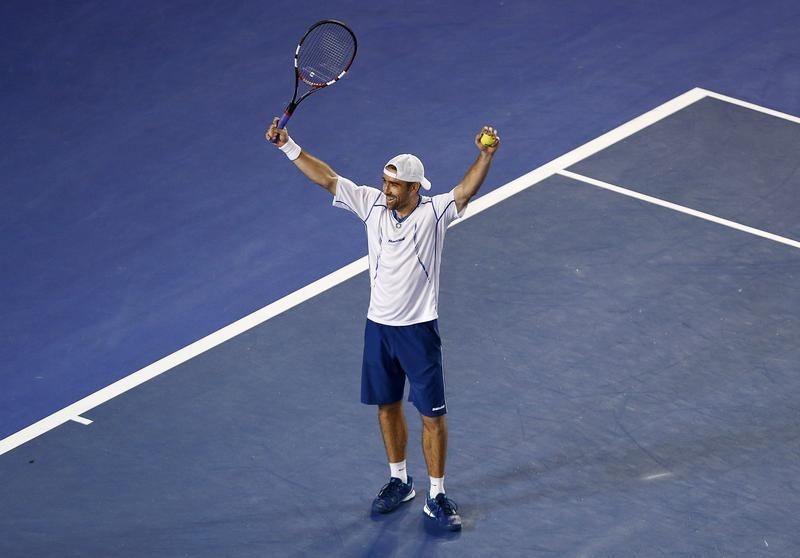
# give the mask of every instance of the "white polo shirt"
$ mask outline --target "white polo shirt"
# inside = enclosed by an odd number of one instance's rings
[[[374,322],[394,326],[409,325],[429,321],[438,318],[439,273],[445,232],[450,223],[464,214],[457,212],[453,191],[430,197],[420,195],[420,203],[413,212],[399,221],[392,211],[387,209],[385,195],[380,189],[367,186],[357,186],[346,178],[338,177],[333,205],[350,211],[358,216],[364,224],[367,231],[371,293],[367,317]]]

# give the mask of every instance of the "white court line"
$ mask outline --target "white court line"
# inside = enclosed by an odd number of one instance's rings
[[[569,152],[518,178],[509,183],[470,202],[465,217],[453,224],[455,224],[484,210],[534,185],[561,170],[567,168],[588,157],[634,134],[706,97],[708,92],[699,88],[695,88],[651,110]]]
[[[191,359],[325,291],[351,278],[368,268],[367,256],[365,256],[249,315],[179,350],[80,400],[0,441],[0,455],[9,451],[71,420],[75,420],[88,411],[137,386]]]
[[[557,174],[576,180],[659,206],[683,213],[754,235],[797,248],[800,248],[800,242],[728,220],[683,206],[624,188],[566,170],[561,170]]]
[[[92,424],[94,422],[91,420],[80,416],[76,416],[71,418],[72,421],[77,422],[80,424],[87,426]]]
[[[739,100],[734,98],[710,91],[703,90],[707,96],[713,98],[746,108],[795,123],[800,124],[800,117],[791,115],[763,107],[744,101]]]
[[[1,440],[0,451],[1,455],[67,422],[129,390],[317,295],[351,278],[367,269],[368,262],[365,256],[269,305],[159,360]],[[464,217],[453,224],[459,223],[534,185],[560,171],[675,113],[710,95],[725,101],[729,98],[699,88],[695,88],[614,129],[544,165],[472,201]],[[732,102],[771,114],[773,111],[731,99]],[[795,118],[784,115],[788,119]]]

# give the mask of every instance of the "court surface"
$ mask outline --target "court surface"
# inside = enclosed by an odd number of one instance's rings
[[[7,1],[0,6],[0,66],[3,70],[0,152],[0,308],[0,507],[0,557],[487,556],[653,557],[798,556],[799,471],[800,255],[800,87],[796,43],[800,6],[794,1],[625,2],[620,0],[384,2],[175,2],[154,6],[122,0],[77,0],[68,4]],[[437,534],[424,521],[421,496],[390,517],[370,518],[369,504],[388,474],[374,410],[358,403],[361,340],[368,296],[363,228],[262,140],[265,125],[288,101],[292,46],[307,25],[323,16],[346,20],[359,36],[359,56],[346,79],[301,107],[289,127],[298,143],[359,183],[373,183],[383,163],[398,152],[419,153],[438,194],[457,182],[473,158],[472,135],[485,123],[498,127],[504,142],[486,183],[463,219],[448,232],[441,279],[440,320],[447,372],[450,437],[447,490],[461,508],[465,529],[458,535]],[[416,420],[411,407],[409,467],[420,495],[427,487]]]
[[[5,454],[0,462],[5,487],[2,556],[486,556],[498,553],[522,556],[792,556],[800,552],[800,538],[793,526],[800,503],[800,432],[798,428],[800,301],[797,213],[800,178],[793,155],[800,147],[799,119],[770,114],[697,89],[520,179],[517,193],[493,205],[481,204],[449,233],[442,276],[441,325],[447,366],[451,431],[448,491],[461,507],[465,527],[460,534],[437,534],[423,517],[420,497],[390,516],[371,518],[368,505],[387,473],[373,409],[357,404],[361,333],[369,283],[363,272],[80,415],[89,426],[70,421]],[[421,450],[412,442],[408,469],[426,486]],[[419,439],[419,425],[412,419],[411,440]]]

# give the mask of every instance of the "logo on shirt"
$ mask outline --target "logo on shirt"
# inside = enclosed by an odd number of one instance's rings
[[[391,243],[398,243],[404,241],[406,237],[405,236],[398,239],[389,239],[388,242]]]

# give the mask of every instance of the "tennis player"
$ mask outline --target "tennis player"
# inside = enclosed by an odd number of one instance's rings
[[[383,166],[383,189],[358,185],[340,176],[327,164],[301,149],[289,136],[287,130],[278,128],[276,117],[265,136],[287,156],[306,177],[332,194],[334,206],[353,212],[364,224],[367,231],[371,293],[365,329],[361,385],[361,399],[364,404],[377,405],[379,422],[390,468],[390,479],[374,499],[372,509],[374,513],[389,513],[415,497],[413,480],[406,470],[407,425],[402,407],[406,378],[409,384],[409,398],[422,418],[422,446],[431,483],[423,511],[443,529],[461,530],[461,520],[455,503],[446,495],[444,485],[448,430],[445,415],[447,411],[441,345],[437,322],[440,266],[445,233],[449,224],[463,214],[471,198],[477,193],[487,174],[494,154],[499,146],[499,136],[494,128],[486,126],[474,137],[478,155],[460,183],[447,193],[431,196],[422,195],[421,190],[430,190],[432,184],[425,176],[423,163],[414,155],[402,154],[392,158]]]

